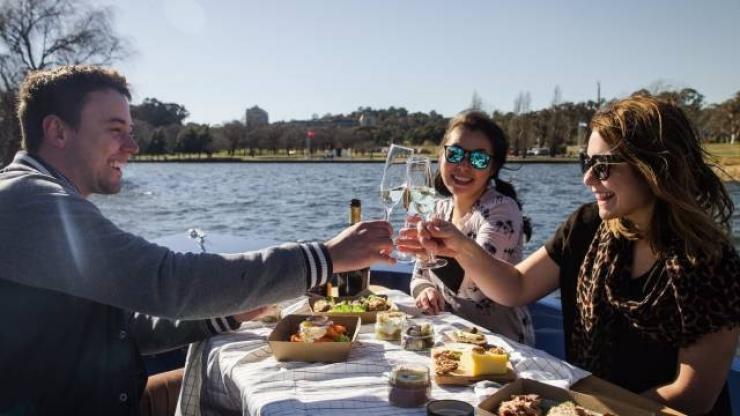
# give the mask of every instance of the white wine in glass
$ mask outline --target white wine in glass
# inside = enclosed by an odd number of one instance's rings
[[[415,211],[428,221],[432,218],[435,210],[436,203],[440,199],[433,185],[433,180],[431,172],[431,163],[429,157],[419,156],[415,156],[407,161],[407,186],[411,203]],[[430,252],[428,259],[422,260],[417,258],[417,266],[421,269],[435,269],[447,265],[447,260],[440,258],[436,258],[435,254]]]
[[[408,209],[408,201],[406,183],[406,162],[413,154],[414,150],[409,148],[393,144],[389,148],[384,169],[383,177],[380,186],[380,198],[385,210],[384,220],[391,222],[391,214],[400,201],[405,201],[402,205],[405,211]],[[414,260],[413,256],[409,254],[401,252],[394,248],[391,254],[392,257],[401,262],[410,262]]]

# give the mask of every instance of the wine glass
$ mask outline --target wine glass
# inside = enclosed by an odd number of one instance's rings
[[[424,220],[429,220],[433,217],[436,203],[439,197],[434,187],[431,171],[431,163],[429,158],[424,156],[414,156],[407,161],[407,186],[411,203],[417,213],[421,215]],[[421,269],[433,269],[444,267],[447,263],[446,259],[438,258],[432,252],[428,252],[429,258],[425,260],[417,260],[417,266]]]
[[[403,205],[404,209],[408,208],[408,202],[406,187],[406,161],[413,155],[414,149],[393,144],[389,148],[384,168],[383,177],[380,186],[380,198],[385,210],[384,219],[390,222],[392,210],[403,200]],[[402,253],[394,248],[390,255],[398,261],[403,262],[410,262],[414,260],[413,256],[407,253]]]

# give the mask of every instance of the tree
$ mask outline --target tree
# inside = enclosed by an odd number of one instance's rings
[[[474,91],[472,97],[470,106],[470,110],[478,111],[482,111],[483,107],[483,102],[480,96],[477,92],[478,91]]]
[[[509,134],[513,141],[513,149],[515,154],[525,156],[526,150],[529,145],[532,128],[531,117],[529,117],[531,98],[530,92],[520,92],[514,102],[514,111],[515,117],[509,122]]]
[[[301,148],[304,146],[304,142],[306,134],[305,130],[296,126],[288,126],[282,133],[279,138],[279,142],[280,146],[285,150],[286,155],[290,154],[290,150]]]
[[[704,96],[696,90],[692,88],[685,88],[675,91],[665,91],[658,95],[658,97],[672,102],[684,110],[688,118],[695,126],[699,125],[702,109],[704,105]]]
[[[177,144],[175,148],[176,152],[185,153],[196,153],[199,155],[202,153],[206,153],[210,154],[210,150],[209,146],[213,139],[208,125],[199,125],[194,123],[190,123],[179,132],[177,139]]]
[[[145,121],[134,120],[132,132],[134,139],[140,148],[140,152],[148,153],[147,150],[152,139],[152,136],[155,130],[155,128],[151,125]]]
[[[246,137],[246,126],[238,120],[235,120],[228,123],[224,124],[221,130],[221,133],[226,140],[228,144],[228,154],[233,156],[235,154],[237,147],[245,141]]]
[[[165,103],[160,101],[155,98],[145,98],[141,105],[131,105],[132,118],[145,121],[155,127],[162,127],[174,124],[181,125],[184,120],[189,116],[189,112],[184,106],[174,103]]]
[[[730,143],[734,144],[740,135],[740,90],[733,97],[719,104],[712,106],[711,112],[709,118],[713,132],[716,136],[728,139]]]
[[[167,143],[165,138],[165,134],[162,128],[157,128],[151,136],[151,139],[146,149],[146,153],[156,155],[161,155],[167,153]]]
[[[20,131],[15,116],[16,92],[20,83],[28,72],[66,64],[89,64],[108,65],[126,57],[130,51],[124,40],[114,33],[112,26],[113,15],[109,8],[91,7],[85,1],[62,0],[5,0],[0,7],[0,161],[3,165],[9,162],[20,143]]]
[[[549,121],[544,135],[546,144],[549,149],[549,154],[552,156],[561,153],[568,133],[568,127],[563,110],[562,101],[562,93],[560,87],[556,86],[553,93],[553,97],[549,115]]]

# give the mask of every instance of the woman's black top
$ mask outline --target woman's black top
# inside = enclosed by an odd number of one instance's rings
[[[614,367],[608,380],[638,394],[657,386],[671,383],[676,378],[678,367],[678,349],[668,344],[645,337],[636,329],[630,326],[625,319],[618,316],[613,323],[618,336],[612,340],[620,354],[612,359]],[[544,244],[549,255],[560,267],[560,286],[565,343],[566,359],[571,362],[572,354],[570,342],[576,311],[576,294],[577,280],[582,262],[601,222],[596,203],[581,206],[561,225],[551,239]],[[658,261],[648,272],[632,280],[629,288],[630,298],[637,300],[644,298],[646,288],[650,287],[650,282],[666,271]],[[731,415],[728,390],[726,383],[711,415]]]

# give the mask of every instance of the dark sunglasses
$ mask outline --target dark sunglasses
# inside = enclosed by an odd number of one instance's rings
[[[611,165],[625,162],[621,156],[615,155],[594,155],[590,157],[585,153],[580,153],[580,163],[582,174],[586,174],[591,168],[595,178],[602,181],[607,180],[610,174],[609,170]]]
[[[461,163],[467,155],[470,165],[474,168],[480,170],[486,169],[490,164],[492,156],[487,153],[483,150],[479,149],[468,151],[457,145],[449,145],[444,146],[446,162],[457,164]]]

